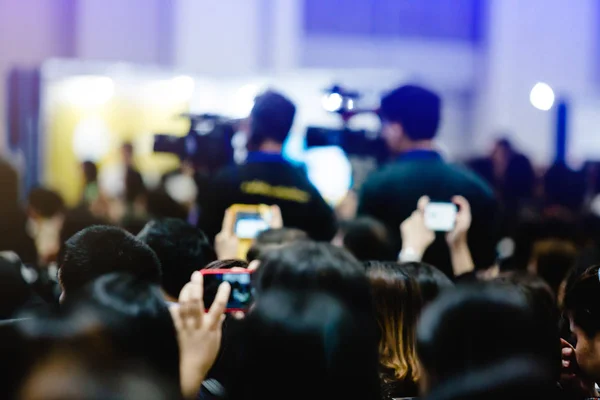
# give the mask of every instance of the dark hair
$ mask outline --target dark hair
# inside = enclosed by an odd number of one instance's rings
[[[421,294],[424,304],[428,304],[437,298],[439,294],[446,290],[454,287],[454,283],[441,271],[432,265],[420,262],[401,263],[400,268],[405,271],[416,280],[419,286]]]
[[[251,247],[248,252],[247,257],[248,262],[252,261],[261,257],[264,252],[282,245],[292,243],[298,241],[309,241],[309,236],[305,231],[294,228],[280,228],[276,229],[269,229],[259,233],[253,242]]]
[[[255,307],[243,321],[243,335],[239,335],[242,348],[241,367],[236,369],[238,375],[232,381],[228,398],[233,400],[244,399],[314,399],[353,398],[360,399],[380,399],[377,370],[376,348],[353,311],[337,299],[324,293],[279,291],[275,290],[263,295],[258,301]]]
[[[416,327],[423,305],[418,283],[395,263],[371,263],[367,273],[371,286],[376,317],[380,331],[379,352],[383,390],[388,398],[417,396],[417,386],[420,376],[416,347]]]
[[[525,272],[515,271],[511,271],[500,274],[496,279],[497,282],[509,284],[514,286],[522,293],[523,293],[533,309],[536,313],[545,315],[557,323],[558,322],[559,314],[556,302],[556,296],[551,287],[539,276]]]
[[[439,126],[441,115],[441,98],[435,93],[422,87],[410,85],[406,85],[396,89],[384,96],[381,100],[380,114],[383,120],[401,124],[406,135],[412,140],[416,141],[433,139],[437,132]]]
[[[125,368],[132,368],[151,372],[166,379],[169,383],[179,383],[179,353],[176,331],[159,286],[129,274],[114,273],[104,275],[87,284],[74,295],[67,298],[58,315],[27,320],[20,324],[21,329],[32,342],[32,350],[36,351],[41,348],[42,354],[57,349],[70,349],[90,360],[99,367],[120,369]],[[39,353],[32,356],[39,357]]]
[[[250,140],[251,147],[254,146],[253,150],[257,150],[264,140],[272,140],[279,143],[284,143],[293,124],[296,108],[292,102],[281,94],[273,91],[268,91],[256,97],[254,105],[251,112],[250,129],[251,133]]]
[[[16,313],[21,310],[32,297],[33,293],[32,289],[24,279],[21,271],[22,265],[21,260],[16,257],[0,255],[0,320],[14,318]]]
[[[337,248],[329,244],[308,241],[288,244],[267,252],[263,258],[256,274],[256,292],[257,296],[273,288],[277,288],[297,291],[314,290],[321,290],[337,296],[349,304],[364,310],[371,309],[372,303],[368,281],[363,266],[349,253],[343,249]]]
[[[64,293],[73,293],[98,277],[111,272],[125,272],[130,273],[140,279],[150,282],[160,284],[161,280],[161,273],[160,262],[152,249],[129,233],[119,228],[107,226],[95,226],[84,229],[66,241],[59,257],[59,277]]]
[[[473,370],[491,365],[505,358],[516,356],[529,356],[543,360],[549,365],[557,367],[554,372],[558,378],[560,362],[560,350],[558,332],[556,321],[551,321],[546,315],[536,313],[524,294],[516,288],[507,285],[489,284],[463,287],[443,293],[422,314],[417,331],[417,346],[420,359],[430,382],[434,385]]]
[[[547,282],[555,294],[557,294],[559,287],[575,264],[578,254],[577,249],[574,244],[569,241],[553,239],[549,239],[540,241],[534,244],[533,251],[533,257],[537,270],[537,274]]]
[[[28,199],[28,206],[43,217],[48,218],[52,217],[63,211],[65,206],[62,197],[54,191],[43,188],[34,188],[29,192]]]
[[[589,268],[579,276],[575,277],[566,290],[563,306],[564,310],[571,318],[574,324],[580,328],[591,339],[600,332],[600,305],[598,301],[598,293],[600,293],[600,279],[599,274],[600,266],[594,266]]]
[[[205,234],[199,229],[180,219],[166,218],[168,219],[150,221],[138,235],[138,239],[147,244],[156,254],[162,266],[162,286],[166,293],[172,297],[177,298],[182,288],[188,283],[193,272],[201,269],[218,258],[217,257]]]
[[[427,400],[504,400],[512,398],[519,399],[558,399],[558,391],[553,380],[552,370],[542,362],[530,357],[515,357],[500,361],[484,368],[477,368],[448,381],[436,388],[433,392],[428,394]]]
[[[147,195],[147,209],[148,213],[151,217],[156,219],[167,218],[175,218],[183,220],[187,220],[188,213],[183,205],[178,203],[167,193],[165,189],[156,189],[148,192]]]
[[[391,243],[387,229],[384,224],[370,217],[361,217],[354,220],[342,222],[340,225],[340,230],[343,235],[343,245],[348,250],[360,261],[369,261],[373,260],[382,261],[391,261],[396,260],[397,256]]]
[[[95,163],[91,161],[85,161],[82,163],[82,167],[85,183],[87,184],[95,182],[97,182],[98,174],[98,172],[97,167]]]

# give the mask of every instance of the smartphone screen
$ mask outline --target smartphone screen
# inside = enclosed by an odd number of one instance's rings
[[[427,228],[433,231],[444,232],[448,232],[453,230],[456,222],[457,211],[457,207],[454,203],[432,202],[427,205],[425,209],[424,216],[425,224]]]
[[[236,216],[236,220],[235,225],[234,232],[237,237],[241,239],[254,239],[259,233],[268,229],[269,227],[268,223],[259,212],[252,213],[250,212],[239,212]]]
[[[219,286],[222,282],[228,282],[231,286],[231,294],[226,309],[228,311],[247,310],[252,303],[253,295],[253,289],[251,283],[251,271],[210,270],[202,271],[204,282],[204,289],[205,307],[208,309],[213,301]]]

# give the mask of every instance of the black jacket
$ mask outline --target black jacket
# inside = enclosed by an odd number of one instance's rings
[[[403,155],[394,163],[373,174],[363,186],[359,199],[359,214],[371,216],[386,224],[399,252],[401,245],[399,226],[416,208],[418,200],[422,195],[427,195],[434,201],[449,201],[454,195],[462,195],[471,203],[473,221],[469,234],[469,244],[476,266],[484,267],[491,266],[495,260],[495,246],[497,239],[497,203],[490,187],[470,171],[444,162],[437,152],[429,151],[413,151]],[[436,266],[448,275],[453,276],[448,249],[442,234],[440,234],[424,256],[424,261]]]
[[[313,240],[328,241],[335,235],[336,225],[334,213],[331,207],[325,202],[316,189],[309,181],[304,171],[290,164],[278,154],[250,153],[245,164],[226,168],[216,175],[208,186],[207,191],[199,194],[201,208],[199,220],[199,226],[212,239],[220,230],[226,209],[235,204],[257,204],[278,205],[281,209],[283,220],[286,227],[296,228],[306,231]]]

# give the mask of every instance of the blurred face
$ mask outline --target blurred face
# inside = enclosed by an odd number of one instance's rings
[[[583,372],[598,381],[600,378],[600,333],[594,337],[590,338],[571,320],[570,324],[572,333],[576,336],[577,344],[575,351],[576,355],[577,363]]]
[[[403,150],[403,138],[404,138],[402,126],[398,123],[384,121],[382,128],[382,136],[386,143],[390,151],[398,153]]]

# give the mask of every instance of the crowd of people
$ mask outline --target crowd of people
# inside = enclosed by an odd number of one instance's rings
[[[58,193],[42,187],[30,191],[25,202],[20,202],[19,175],[8,162],[0,162],[0,328],[1,398],[29,400],[165,399],[332,399],[383,400],[420,397],[435,400],[529,398],[574,399],[599,398],[600,363],[600,229],[597,169],[591,164],[580,172],[558,163],[541,172],[506,139],[499,140],[491,155],[458,166],[445,161],[434,146],[443,102],[437,93],[411,84],[391,91],[381,99],[382,134],[394,158],[373,174],[340,211],[330,207],[300,169],[285,160],[281,152],[297,111],[292,101],[271,90],[257,97],[248,122],[248,159],[210,176],[185,163],[178,172],[166,176],[156,188],[147,188],[136,167],[132,146],[123,145],[122,189],[105,194],[95,163],[82,164],[83,187],[80,205],[68,208]],[[205,290],[206,271],[227,270],[251,274],[252,302],[246,309],[228,310],[232,286],[225,281],[213,290]],[[241,257],[242,239],[236,236],[233,209],[238,205],[270,205],[269,227],[255,236]],[[448,232],[436,232],[426,223],[426,209],[434,202],[454,203],[456,216]]]

